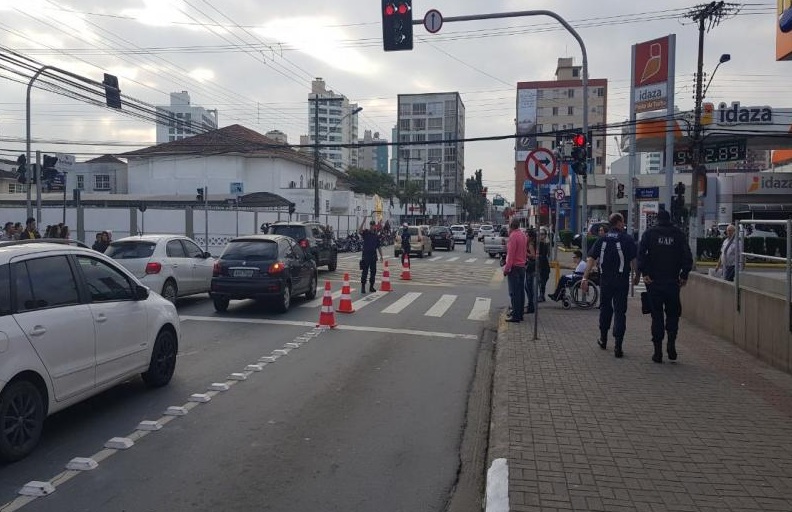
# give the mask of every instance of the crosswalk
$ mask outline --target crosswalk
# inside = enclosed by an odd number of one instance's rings
[[[492,299],[488,297],[462,297],[452,294],[438,294],[434,292],[408,292],[404,293],[394,292],[375,292],[361,296],[352,302],[353,311],[357,312],[365,308],[373,309],[380,308],[379,313],[386,315],[419,315],[434,318],[452,317],[474,321],[484,321],[489,318],[492,307]],[[317,308],[321,306],[323,289],[317,288],[317,299],[300,304],[298,308]],[[330,294],[336,307],[342,291],[339,290]]]
[[[485,257],[484,258],[478,257],[465,258],[464,256],[458,256],[442,255],[440,256],[426,257],[422,259],[413,257],[411,259],[412,264],[422,261],[448,263],[481,264],[492,265],[498,260],[496,259]],[[361,256],[357,253],[352,255],[342,256],[338,258],[340,262],[350,262],[360,260]]]

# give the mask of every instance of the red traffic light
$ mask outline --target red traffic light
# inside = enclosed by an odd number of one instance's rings
[[[398,7],[398,10],[399,14],[406,14],[409,9],[409,7],[408,5],[404,3],[400,3]]]
[[[384,14],[387,16],[391,16],[395,14],[396,10],[396,8],[394,4],[390,3],[385,6]]]
[[[572,139],[574,147],[584,147],[586,144],[586,140],[584,135],[582,134],[575,134]]]

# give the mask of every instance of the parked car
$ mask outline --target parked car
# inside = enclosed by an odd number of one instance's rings
[[[210,287],[214,262],[214,258],[202,249],[190,238],[178,235],[143,235],[122,238],[110,244],[105,253],[133,273],[141,282],[173,303],[180,297],[201,293],[207,293]]]
[[[478,241],[483,241],[484,237],[488,236],[494,233],[497,233],[494,228],[491,224],[484,224],[479,227],[478,236]]]
[[[410,253],[413,254],[413,253],[417,254],[419,258],[423,258],[424,253],[427,253],[430,257],[432,254],[432,246],[428,231],[428,230],[419,226],[409,226],[406,228],[403,227],[398,230],[396,239],[398,243],[394,244],[394,257],[400,257],[402,250],[400,241],[401,239],[401,234],[404,229],[408,229],[410,234]]]
[[[110,258],[95,251],[67,244],[43,243],[27,243],[3,242],[0,246],[0,329],[2,333],[0,369],[0,460],[11,461],[22,459],[34,450],[41,437],[44,421],[47,416],[140,374],[147,386],[158,387],[168,384],[175,370],[180,332],[179,318],[174,306],[157,294],[151,293],[127,270]]]
[[[506,245],[508,238],[508,228],[503,227],[497,232],[492,232],[484,237],[483,242],[485,252],[491,257],[493,257],[506,254]]]
[[[292,222],[282,221],[271,224],[268,229],[267,233],[271,234],[289,236],[298,242],[302,248],[309,252],[315,260],[317,266],[327,266],[329,271],[335,271],[337,267],[338,257],[338,248],[332,233],[327,231],[321,224],[314,222]]]
[[[455,247],[455,243],[452,232],[448,227],[442,226],[434,226],[429,229],[429,235],[431,242],[432,249],[442,247],[449,251],[453,251]]]
[[[453,225],[449,227],[452,232],[455,244],[458,243],[462,243],[462,244],[466,243],[466,226],[462,225]]]
[[[251,235],[232,239],[226,247],[215,265],[210,294],[213,300],[216,311],[225,313],[231,300],[241,299],[274,300],[277,311],[284,312],[289,310],[292,297],[302,294],[310,300],[316,297],[318,275],[315,258],[291,237],[279,235]]]

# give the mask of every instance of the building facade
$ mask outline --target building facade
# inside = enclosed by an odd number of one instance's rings
[[[358,166],[362,169],[373,170],[384,174],[388,174],[389,156],[388,145],[381,146],[362,146],[358,148]],[[371,130],[365,130],[363,138],[359,140],[359,144],[387,143],[387,139],[381,139],[379,132],[374,132],[373,135]]]
[[[105,155],[85,162],[73,163],[66,174],[66,191],[78,189],[85,193],[120,194],[128,194],[128,164],[111,155]]]
[[[465,107],[458,92],[445,93],[403,94],[398,96],[398,113],[396,129],[396,139],[399,144],[392,158],[395,162],[391,167],[395,174],[394,178],[400,189],[404,188],[407,181],[419,182],[428,197],[428,201],[440,205],[455,205],[448,211],[454,211],[455,216],[464,188],[464,168]],[[452,220],[448,214],[442,215],[448,220]],[[440,212],[446,211],[441,207]]]
[[[358,136],[357,104],[352,103],[343,95],[327,89],[325,81],[321,78],[316,78],[312,83],[312,90],[308,97],[308,108],[309,134],[306,139],[301,138],[301,144],[305,139],[311,144],[317,144],[317,133],[319,144],[353,144],[357,142]],[[358,167],[358,153],[356,148],[342,147],[320,147],[319,152],[321,157],[338,170],[346,171],[349,167]]]
[[[188,91],[170,93],[170,106],[156,106],[157,114],[163,118],[157,125],[156,134],[157,144],[181,140],[187,137],[216,129],[218,125],[218,117],[217,110],[208,110],[202,107],[191,105]]]

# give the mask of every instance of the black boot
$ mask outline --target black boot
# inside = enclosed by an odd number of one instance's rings
[[[661,363],[663,362],[662,357],[662,341],[657,342],[653,341],[654,348],[654,352],[652,357],[652,361],[656,363]]]
[[[601,335],[597,342],[601,349],[605,350],[607,347],[607,333],[603,334],[605,335],[601,334]]]
[[[365,283],[362,283],[361,286],[361,294],[365,294],[366,292],[366,287]]]
[[[676,336],[669,333],[667,343],[667,354],[669,360],[674,361],[677,359],[677,354],[675,346],[675,340]]]
[[[369,291],[372,292],[372,293],[377,291],[374,287],[373,283],[372,282],[369,286]]]
[[[623,357],[623,353],[622,346],[623,340],[621,339],[616,339],[615,342],[615,347],[614,354],[616,358],[621,358]]]

